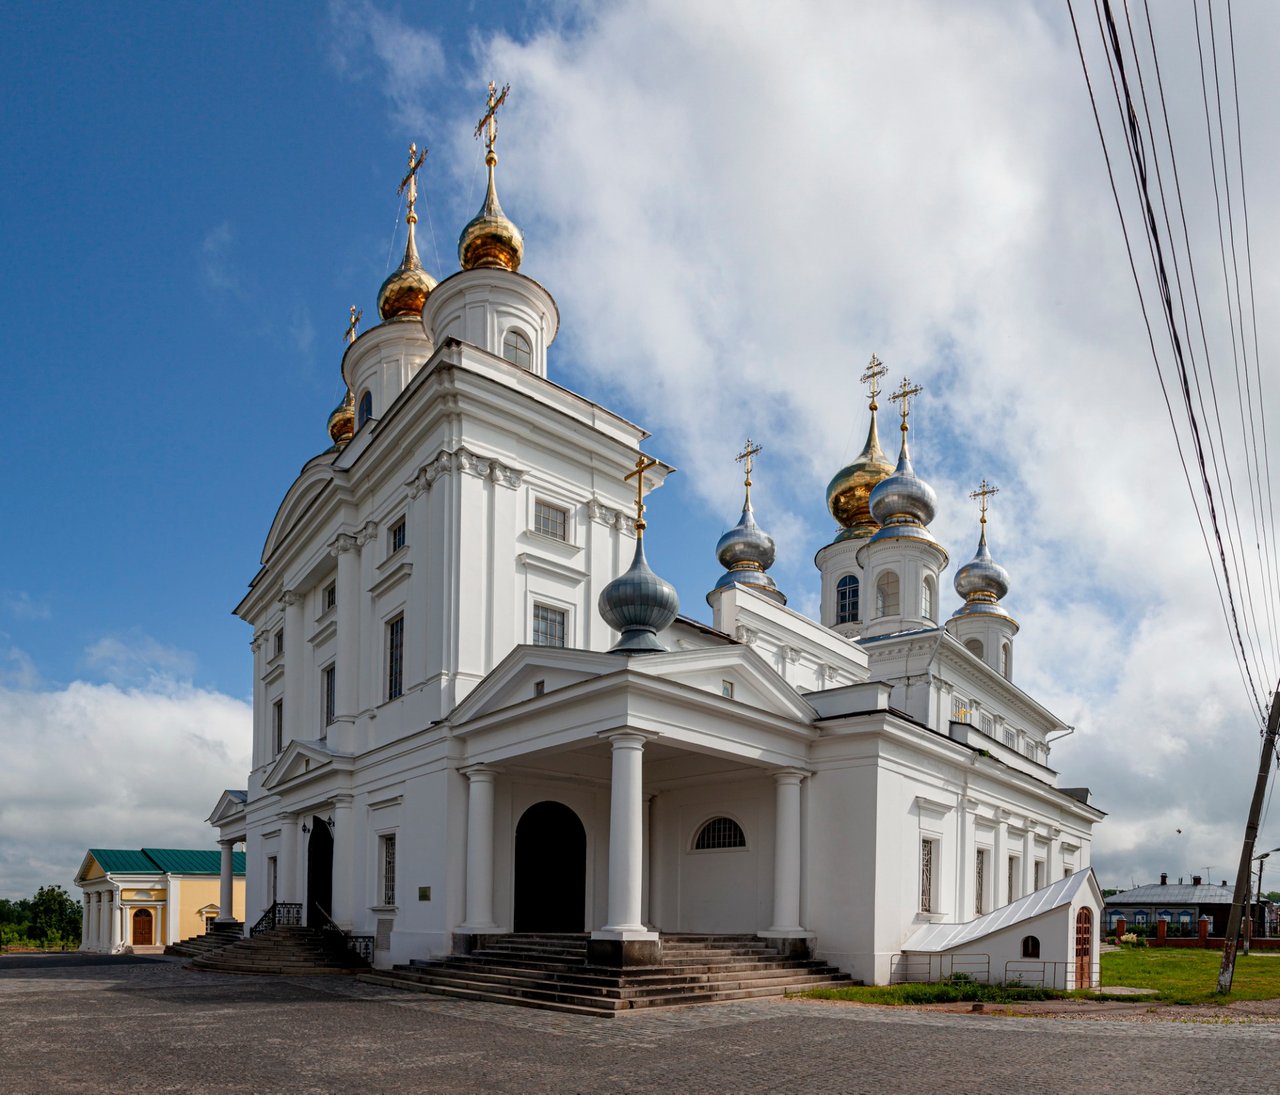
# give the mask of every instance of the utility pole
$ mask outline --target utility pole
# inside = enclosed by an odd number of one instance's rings
[[[1229,993],[1232,984],[1237,948],[1237,938],[1240,930],[1244,904],[1252,881],[1252,857],[1268,780],[1274,758],[1277,731],[1280,726],[1280,686],[1277,686],[1267,720],[1256,783],[1247,822],[1224,945],[1217,990],[1221,994]]]

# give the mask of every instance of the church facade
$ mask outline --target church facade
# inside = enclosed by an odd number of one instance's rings
[[[890,980],[914,938],[940,939],[939,925],[969,923],[1089,868],[1092,827],[1102,816],[1083,789],[1061,787],[1049,762],[1052,739],[1070,729],[1012,682],[1016,623],[1001,606],[1009,581],[986,547],[986,484],[978,553],[955,577],[965,604],[951,620],[938,619],[939,587],[949,554],[929,531],[935,494],[913,468],[908,443],[910,384],[900,386],[901,458],[890,463],[878,444],[876,390],[883,369],[873,360],[867,449],[828,489],[839,532],[816,556],[823,587],[819,621],[795,613],[768,574],[775,550],[750,504],[750,444],[743,516],[716,548],[726,571],[709,595],[711,626],[679,615],[676,594],[644,561],[644,498],[673,469],[641,453],[647,432],[547,375],[560,317],[550,293],[520,270],[524,241],[497,201],[491,93],[486,201],[459,241],[460,270],[438,282],[421,267],[414,239],[417,161],[410,155],[408,244],[403,262],[379,291],[380,323],[357,336],[354,319],[342,365],[348,393],[328,422],[333,446],[307,463],[284,499],[265,541],[260,569],[235,612],[253,628],[253,760],[246,791],[225,793],[210,818],[225,849],[247,842],[247,922],[280,903],[302,905],[301,917],[372,937],[376,966],[467,949],[477,937],[512,931],[589,932],[592,960],[612,964],[651,963],[661,951],[661,932],[756,933],[789,953],[811,952],[871,983]],[[1070,900],[1092,910],[1087,944],[1096,962],[1099,894],[1091,878]]]

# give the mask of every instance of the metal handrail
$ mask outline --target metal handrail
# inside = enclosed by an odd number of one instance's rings
[[[277,901],[267,908],[250,930],[250,936],[253,937],[275,928],[289,926],[296,927],[301,926],[302,908],[301,903]]]
[[[318,902],[313,906],[323,919],[320,930],[333,939],[335,943],[340,941],[343,946],[371,965],[373,964],[375,937],[371,935],[356,935],[340,927]]]

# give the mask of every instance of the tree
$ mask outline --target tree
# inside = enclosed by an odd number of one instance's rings
[[[79,942],[81,927],[81,906],[61,885],[41,886],[31,901],[30,937],[45,943]]]

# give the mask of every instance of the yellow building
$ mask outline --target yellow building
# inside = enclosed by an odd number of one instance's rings
[[[244,851],[235,851],[229,857],[229,879],[221,879],[222,857],[218,851],[146,848],[137,850],[89,849],[74,882],[83,890],[81,951],[116,953],[128,947],[163,945],[205,932],[215,920],[244,922]],[[223,913],[224,882],[230,882],[231,908]]]

